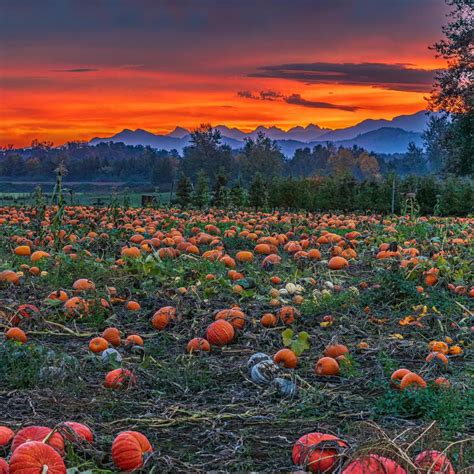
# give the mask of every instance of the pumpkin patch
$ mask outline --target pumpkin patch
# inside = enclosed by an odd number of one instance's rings
[[[213,210],[82,206],[46,206],[41,210],[25,207],[0,207],[0,405],[5,407],[0,428],[0,471],[62,473],[74,468],[99,472],[239,471],[280,472],[301,469],[312,472],[377,473],[431,472],[433,466],[441,472],[456,472],[472,463],[467,448],[470,381],[467,368],[472,358],[473,297],[472,270],[474,226],[473,218],[391,216],[374,214],[302,213],[279,210],[264,212],[247,209]]]

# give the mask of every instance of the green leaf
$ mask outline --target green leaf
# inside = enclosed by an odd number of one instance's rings
[[[282,339],[284,346],[288,347],[292,343],[292,339],[294,334],[294,331],[290,328],[286,328],[282,333]]]
[[[305,343],[299,340],[296,340],[291,343],[291,350],[298,356],[300,356],[308,347],[305,346]]]

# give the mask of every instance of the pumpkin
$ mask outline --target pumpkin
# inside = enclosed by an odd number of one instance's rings
[[[72,430],[75,433],[76,437],[80,438],[90,443],[94,442],[93,441],[93,433],[89,427],[81,423],[75,422],[67,421],[63,424]],[[75,439],[65,434],[66,439],[70,441],[74,441]]]
[[[50,257],[50,254],[44,251],[38,250],[31,254],[30,259],[33,262],[38,262],[44,259],[46,259]]]
[[[142,337],[134,334],[135,335],[131,335],[127,336],[125,343],[127,345],[131,345],[144,346],[144,342]]]
[[[336,471],[340,463],[341,457],[346,449],[349,447],[347,443],[333,435],[315,432],[304,435],[298,439],[293,447],[292,454],[292,459],[294,464],[302,467],[309,472],[318,473],[331,473]]]
[[[206,333],[206,338],[210,344],[217,346],[223,346],[229,343],[234,339],[235,333],[234,327],[230,323],[225,320],[221,319],[213,322],[208,327]]]
[[[285,348],[278,351],[273,357],[273,361],[278,365],[282,364],[286,368],[292,368],[290,369],[296,368],[298,362],[298,358],[294,352],[289,349]]]
[[[83,278],[75,281],[73,285],[73,289],[77,291],[90,291],[95,290],[96,287],[94,282],[88,279]]]
[[[293,323],[295,320],[296,310],[291,306],[284,306],[278,311],[278,315],[281,320],[285,325],[289,325]]]
[[[298,389],[296,384],[291,380],[282,377],[278,377],[274,379],[273,383],[275,387],[280,394],[284,396],[293,398],[297,393]]]
[[[100,337],[94,337],[89,343],[89,350],[94,353],[100,353],[107,349],[109,345],[108,341],[104,338]]]
[[[263,360],[259,362],[252,366],[250,372],[251,380],[255,383],[259,385],[268,385],[275,379],[278,372],[278,366],[270,359],[266,360]]]
[[[47,444],[56,450],[59,454],[64,455],[64,440],[60,433],[56,432],[51,435],[53,430],[51,428],[43,426],[31,426],[20,429],[13,438],[11,449],[13,453],[21,445],[30,441],[39,441],[43,442],[48,437]]]
[[[16,341],[22,344],[26,343],[27,341],[27,337],[24,331],[19,328],[15,327],[9,329],[8,330],[5,334],[5,335],[7,339]]]
[[[427,385],[423,378],[419,376],[419,375],[412,372],[411,372],[407,374],[401,379],[400,385],[400,389],[403,390],[409,387],[422,388],[426,388]]]
[[[231,323],[235,329],[243,329],[245,325],[245,314],[238,308],[232,308],[230,309],[225,309],[218,312],[215,317],[215,320],[219,320],[223,319]]]
[[[258,363],[264,361],[272,361],[272,358],[268,355],[264,353],[260,352],[253,354],[249,359],[247,363],[249,369],[250,369]]]
[[[47,297],[48,300],[60,301],[64,302],[68,300],[68,295],[65,291],[61,290],[57,290],[55,291],[50,293]]]
[[[276,316],[270,313],[265,313],[262,317],[260,321],[262,325],[263,326],[268,328],[273,327],[275,327],[277,323],[277,319]]]
[[[426,362],[432,362],[430,361],[436,362],[434,361],[439,361],[443,364],[448,365],[449,362],[447,357],[442,353],[438,352],[432,352],[425,358]]]
[[[455,474],[455,471],[449,459],[442,453],[438,451],[432,450],[424,451],[418,454],[414,460],[414,464],[419,468],[421,473],[444,474]]]
[[[151,321],[154,328],[158,330],[163,330],[176,316],[176,308],[171,306],[161,307],[158,311],[157,310],[154,314]]]
[[[9,471],[9,466],[6,460],[0,457],[0,474],[9,474],[10,470]]]
[[[87,302],[81,297],[76,296],[69,299],[64,303],[64,307],[66,314],[70,316],[77,315],[81,317],[86,316],[89,310],[89,306]]]
[[[125,304],[125,308],[130,311],[138,311],[141,309],[141,305],[138,302],[134,301],[127,301]]]
[[[253,253],[249,251],[239,251],[236,255],[236,259],[238,262],[245,263],[251,263],[253,260]]]
[[[401,368],[392,373],[391,378],[391,383],[394,387],[398,388],[400,387],[400,383],[404,376],[412,372],[407,369],[403,368]]]
[[[139,258],[141,254],[140,250],[136,247],[124,247],[121,252],[121,256],[125,258],[134,259]]]
[[[152,453],[153,449],[146,436],[136,431],[125,431],[120,433],[119,433],[112,443],[112,459],[114,464],[120,471],[131,472],[140,469],[144,463],[144,456],[148,453]]]
[[[449,380],[444,377],[437,377],[434,382],[438,387],[449,388],[450,388],[451,384],[450,384]]]
[[[332,270],[340,270],[349,266],[349,262],[343,257],[339,256],[334,256],[329,260],[328,264],[328,268]]]
[[[315,371],[317,375],[322,376],[334,376],[339,375],[340,368],[338,362],[334,358],[328,357],[323,357],[317,361],[315,367]]]
[[[204,351],[204,352],[208,352],[212,349],[209,343],[206,339],[197,337],[190,340],[187,345],[187,352],[191,354],[192,353]]]
[[[14,436],[14,431],[12,430],[8,427],[4,426],[0,426],[0,447],[3,447],[7,445],[11,441]]]
[[[30,441],[24,443],[15,450],[10,459],[10,474],[39,474],[43,473],[52,474],[66,474],[67,470],[61,455],[57,451],[47,444],[37,441]]]
[[[438,352],[446,355],[447,354],[449,353],[449,347],[445,342],[441,341],[431,341],[428,346],[431,351],[434,352]]]
[[[20,283],[20,275],[19,275],[15,272],[11,270],[5,270],[1,272],[0,273],[0,282],[4,282],[9,283],[15,285],[19,285]]]
[[[105,329],[102,334],[102,337],[106,340],[111,344],[116,347],[120,346],[121,342],[121,336],[120,332],[117,328],[113,327],[112,327]]]
[[[101,353],[101,359],[103,363],[107,364],[111,362],[120,363],[123,361],[121,354],[115,349],[113,348],[108,348]]]
[[[18,256],[30,256],[31,254],[31,248],[27,245],[20,245],[22,246],[18,246],[14,249],[14,253]]]
[[[114,370],[109,371],[106,375],[104,385],[106,388],[119,389],[127,389],[133,387],[136,383],[136,378],[134,374],[130,370],[118,368]]]
[[[385,457],[374,454],[370,454],[368,455],[353,461],[343,469],[342,474],[369,474],[367,473],[376,474],[406,474],[406,470],[394,461]]]
[[[345,345],[341,344],[335,344],[327,346],[324,352],[324,356],[329,357],[335,359],[340,356],[342,356],[349,353],[349,350]]]

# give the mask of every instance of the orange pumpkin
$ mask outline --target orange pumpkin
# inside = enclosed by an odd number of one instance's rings
[[[116,328],[112,327],[104,330],[101,336],[111,344],[116,347],[120,346],[121,342],[121,336],[120,331]]]
[[[288,368],[295,369],[298,363],[298,358],[294,352],[289,349],[285,348],[280,350],[274,355],[273,359],[276,365],[283,364],[284,368]]]
[[[187,352],[191,354],[192,353],[204,351],[202,352],[210,352],[211,348],[210,344],[209,343],[206,339],[197,337],[190,340],[187,345]]]
[[[339,375],[340,368],[338,362],[334,358],[328,357],[323,357],[317,361],[315,367],[315,371],[317,375],[322,376],[335,376]]]
[[[221,319],[216,321],[215,321],[207,327],[206,338],[210,344],[217,346],[223,346],[228,344],[234,339],[235,333],[234,326],[225,320]]]
[[[349,262],[343,257],[339,256],[335,256],[330,259],[328,263],[328,268],[332,270],[340,270],[349,266]]]
[[[153,451],[152,447],[147,438],[142,434],[136,431],[126,431],[119,433],[112,443],[112,460],[117,469],[124,472],[131,472],[139,469],[143,466],[145,456]]]
[[[100,353],[107,349],[109,347],[109,343],[108,342],[105,338],[101,337],[94,337],[89,343],[89,350],[94,353]]]
[[[39,441],[43,442],[45,438],[49,437],[47,443],[50,446],[62,456],[64,453],[64,440],[61,434],[57,432],[53,433],[51,428],[43,426],[31,426],[20,429],[13,438],[11,449],[14,453],[22,444],[32,441]]]
[[[66,474],[67,470],[61,455],[49,445],[39,441],[31,441],[23,444],[16,449],[11,456],[9,469],[10,474],[28,474],[39,473],[58,474]]]
[[[26,343],[27,341],[27,337],[24,331],[19,328],[15,327],[9,329],[8,330],[5,334],[5,335],[7,339],[16,341],[22,344]]]

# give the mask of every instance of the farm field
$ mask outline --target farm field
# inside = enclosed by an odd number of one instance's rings
[[[51,446],[43,463],[49,473],[110,472],[141,470],[145,472],[283,472],[306,470],[317,472],[473,472],[474,391],[472,345],[474,306],[474,218],[459,218],[241,211],[76,207],[7,207],[0,207],[0,327],[5,334],[0,340],[0,456],[13,465],[24,452],[32,438]],[[337,437],[304,436],[310,433],[322,433]]]

